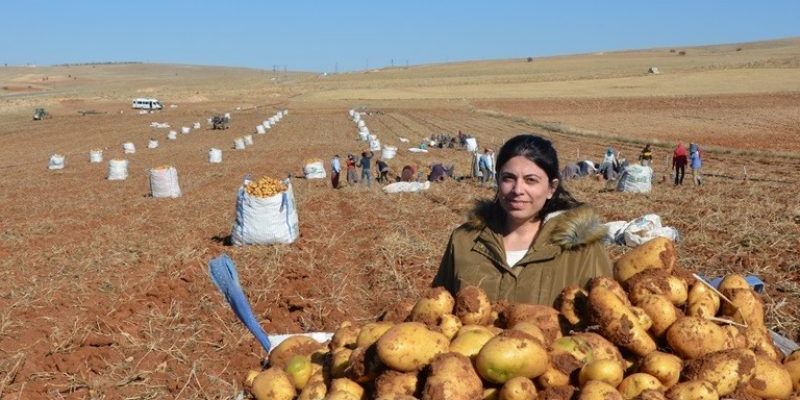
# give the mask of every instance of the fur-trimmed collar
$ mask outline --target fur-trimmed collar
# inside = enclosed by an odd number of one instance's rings
[[[549,241],[565,250],[570,250],[602,240],[606,235],[607,229],[602,223],[600,218],[592,208],[585,204],[576,208],[568,210],[553,212],[547,215],[544,220],[543,229],[549,233]],[[486,200],[477,202],[470,215],[466,226],[472,229],[479,230],[488,228],[495,232],[502,232],[503,214],[496,203]]]

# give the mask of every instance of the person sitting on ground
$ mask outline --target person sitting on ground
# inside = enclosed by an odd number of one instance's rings
[[[412,165],[405,165],[402,170],[401,172],[400,181],[407,182],[411,182],[416,181],[416,176],[417,174],[416,167]]]
[[[435,182],[443,182],[448,176],[446,168],[440,163],[437,163],[430,166],[431,171],[428,177],[428,181]]]
[[[565,167],[561,174],[561,179],[564,181],[575,179],[581,176],[580,173],[580,168],[579,163],[568,163]]]
[[[559,169],[557,153],[549,140],[528,134],[511,138],[500,149],[497,160],[498,186],[495,197],[477,202],[469,221],[455,229],[451,235],[432,286],[445,288],[453,295],[466,286],[475,285],[484,290],[492,302],[504,300],[514,303],[552,305],[564,287],[571,285],[583,286],[594,277],[612,275],[612,268],[603,243],[607,230],[596,213],[588,206],[577,201],[563,186],[558,178]]]
[[[594,175],[597,171],[597,167],[595,163],[591,160],[586,160],[578,162],[579,170],[579,175],[582,176]]]

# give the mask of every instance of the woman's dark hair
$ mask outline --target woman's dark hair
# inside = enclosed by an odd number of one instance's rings
[[[513,157],[522,156],[533,162],[546,173],[549,182],[560,177],[557,152],[550,141],[541,137],[530,134],[521,134],[510,139],[503,145],[499,151],[496,162],[496,166],[498,185],[501,178],[499,173],[505,164]],[[581,205],[564,187],[563,180],[558,185],[551,199],[547,199],[538,217],[543,218],[551,212],[575,208]]]

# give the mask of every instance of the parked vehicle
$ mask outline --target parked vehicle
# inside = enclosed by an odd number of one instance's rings
[[[163,109],[163,106],[158,99],[152,98],[137,98],[132,101],[132,108],[136,109],[149,110],[159,110]]]

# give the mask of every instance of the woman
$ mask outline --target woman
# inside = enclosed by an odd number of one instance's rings
[[[598,217],[589,207],[577,202],[559,183],[557,154],[550,141],[534,135],[519,135],[506,142],[499,152],[496,163],[498,189],[494,200],[479,202],[469,222],[459,227],[452,234],[432,286],[443,286],[454,294],[466,285],[476,285],[484,289],[492,301],[503,300],[514,302],[551,305],[564,287],[574,284],[584,286],[592,277],[612,274],[611,266],[602,241],[606,232]]]
[[[639,157],[642,166],[651,166],[652,164],[653,153],[651,149],[651,145],[650,144],[646,144],[644,148],[642,150]]]
[[[682,185],[685,173],[685,168],[688,161],[686,148],[683,146],[682,142],[679,142],[674,150],[673,155],[672,167],[675,171],[674,180],[675,185]]]

